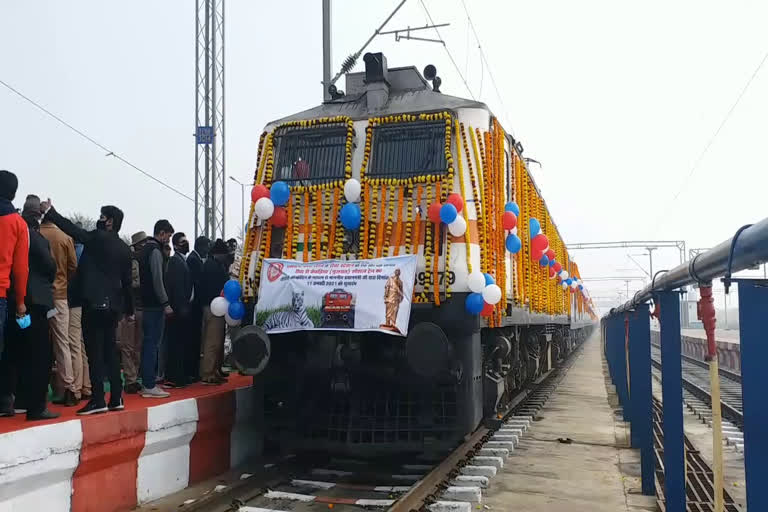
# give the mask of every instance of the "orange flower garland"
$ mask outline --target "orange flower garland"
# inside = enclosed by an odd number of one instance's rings
[[[423,190],[421,185],[417,185],[416,194],[416,201],[417,209],[416,214],[413,219],[414,228],[414,232],[412,241],[411,254],[415,254],[418,255],[418,251],[420,243],[421,207],[421,201]]]
[[[321,260],[323,221],[322,191],[313,193],[313,201],[315,205],[315,213],[314,217],[315,227],[315,233],[313,237],[314,248],[313,261]]]
[[[434,223],[434,257],[432,273],[432,279],[435,305],[440,307],[440,282],[438,278],[439,270],[439,261],[440,259],[439,248],[442,244],[441,223]],[[436,198],[442,200],[441,187],[441,182],[436,182]]]
[[[294,195],[290,194],[286,207],[287,213],[287,223],[284,232],[284,241],[282,251],[283,254],[286,259],[292,259],[293,249],[293,244],[291,238],[293,230],[293,207]]]
[[[310,227],[310,223],[309,192],[305,190],[304,195],[304,233],[303,256],[303,262],[309,262],[309,249]]]
[[[383,184],[380,191],[382,200],[382,208],[380,211],[376,245],[376,257],[378,258],[382,257],[383,241],[384,234],[385,230],[385,224],[386,220],[383,207],[387,200],[387,193],[386,189]]]
[[[402,242],[401,238],[403,225],[403,215],[402,213],[404,197],[404,186],[398,188],[398,195],[396,209],[395,213],[397,219],[395,227],[395,241],[394,254],[395,256],[399,255],[400,249]]]
[[[333,193],[332,209],[331,218],[329,219],[330,227],[330,235],[329,239],[327,259],[332,259],[335,257],[339,256],[341,251],[336,251],[336,236],[337,222],[335,221],[338,217],[339,199],[340,192],[338,188],[334,188]]]

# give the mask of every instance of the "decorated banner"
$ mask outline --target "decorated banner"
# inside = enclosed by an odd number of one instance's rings
[[[405,336],[408,328],[416,269],[416,255],[352,261],[328,260],[305,263],[292,260],[264,259],[254,323],[263,327],[267,334],[303,330],[341,330],[376,331]]]

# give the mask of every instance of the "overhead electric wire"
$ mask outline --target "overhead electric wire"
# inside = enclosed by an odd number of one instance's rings
[[[492,68],[486,56],[479,37],[467,7],[465,0],[461,0],[462,5],[471,29],[473,33],[478,46],[482,62],[487,70],[497,96],[501,105],[503,113],[507,119],[507,123],[511,121],[503,99],[492,71]],[[509,127],[514,137],[514,131],[511,126]]]
[[[55,120],[91,143],[108,153],[104,156],[111,156],[119,160],[154,181],[181,196],[189,200],[194,202],[194,198],[182,192],[169,184],[147,172],[98,142],[60,117],[50,111],[37,102],[22,93],[1,79],[0,84],[37,108]]]
[[[766,51],[761,60],[745,84],[734,102],[723,118],[715,131],[706,144],[694,163],[680,188],[674,195],[671,202],[676,201],[680,195],[684,192],[688,185],[691,178],[694,174],[703,160],[708,151],[736,108],[768,58],[768,51]],[[663,217],[663,214],[657,222],[656,228]]]
[[[438,28],[434,27],[437,37],[443,42],[443,46],[457,73],[460,77],[472,99],[476,101],[476,99],[464,76],[456,62],[447,45],[442,37]],[[429,22],[432,26],[436,25],[424,1],[425,0],[419,0],[425,12]]]

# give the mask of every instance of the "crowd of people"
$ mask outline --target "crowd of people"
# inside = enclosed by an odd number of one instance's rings
[[[210,306],[232,274],[237,242],[197,237],[192,251],[186,234],[175,231],[168,219],[157,220],[150,237],[144,231],[133,234],[129,245],[119,237],[124,214],[117,206],[102,206],[95,230],[88,230],[57,212],[50,200],[43,201],[36,195],[28,195],[19,213],[14,204],[19,179],[10,171],[0,171],[0,418],[24,412],[28,420],[52,419],[60,415],[47,407],[49,382],[56,396],[52,402],[66,406],[83,405],[77,412],[78,416],[124,409],[123,392],[140,394],[144,398],[166,398],[171,390],[199,382],[216,386],[228,381],[223,365],[226,324],[223,317],[212,316]],[[109,382],[109,400],[105,399],[105,380]]]

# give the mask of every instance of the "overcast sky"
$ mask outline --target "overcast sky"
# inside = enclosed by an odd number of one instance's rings
[[[542,162],[543,168],[532,171],[566,242],[654,239],[685,240],[689,247],[709,247],[729,237],[739,226],[765,217],[768,154],[764,151],[768,122],[768,69],[761,70],[689,181],[688,173],[768,49],[764,28],[768,2],[650,1],[643,2],[466,0],[503,101],[502,107],[487,69],[483,67],[460,0],[425,0],[436,23],[452,23],[440,31],[474,95],[487,103],[525,146],[525,154]],[[181,0],[117,2],[85,1],[0,0],[0,78],[39,102],[110,149],[191,196],[194,188],[194,101],[195,3]],[[318,104],[321,99],[321,16],[319,0],[264,1],[226,0],[227,173],[245,181],[252,177],[259,134],[266,122]],[[0,86],[0,167],[15,171],[21,179],[20,197],[30,192],[52,197],[59,211],[97,215],[100,204],[115,203],[125,210],[124,234],[150,229],[157,218],[169,218],[177,230],[194,233],[193,203],[161,187],[68,130]],[[398,2],[333,0],[333,68],[363,43]],[[440,44],[395,41],[391,35],[373,41],[368,50],[385,52],[390,66],[435,64],[447,94],[470,95]],[[648,268],[642,250],[573,253],[585,275],[642,275],[626,252]],[[409,0],[386,28],[424,25],[426,16],[419,0]],[[233,236],[240,219],[240,187],[227,182],[227,226]],[[654,253],[655,269],[671,267],[678,259],[676,250],[662,249]],[[593,284],[593,295],[614,295],[624,282]]]

